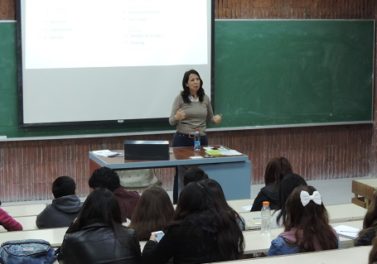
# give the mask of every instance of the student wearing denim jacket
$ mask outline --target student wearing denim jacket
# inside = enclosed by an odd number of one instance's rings
[[[282,255],[295,253],[326,250],[338,248],[338,238],[333,228],[329,225],[329,221],[327,211],[323,205],[320,193],[313,186],[298,186],[293,190],[286,203],[286,214],[283,220],[284,232],[272,241],[268,254],[269,256],[276,255]]]

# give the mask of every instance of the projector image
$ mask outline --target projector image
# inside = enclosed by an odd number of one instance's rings
[[[124,143],[124,158],[127,160],[170,160],[169,149],[169,141],[143,140],[125,140]]]

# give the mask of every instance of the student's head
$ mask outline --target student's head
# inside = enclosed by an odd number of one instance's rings
[[[189,214],[203,211],[207,210],[211,207],[207,192],[202,185],[197,182],[191,182],[183,188],[179,196],[177,205],[175,213],[175,219],[183,218]]]
[[[201,180],[208,179],[208,175],[201,169],[198,167],[190,167],[190,168],[186,170],[183,176],[183,182],[184,186],[191,182],[196,182]]]
[[[76,220],[70,229],[73,232],[80,229],[84,226],[99,222],[109,226],[114,229],[115,224],[122,224],[120,208],[116,199],[111,191],[105,188],[95,188],[88,196],[83,204],[81,209],[78,215]]]
[[[75,193],[76,186],[75,182],[71,177],[67,176],[61,176],[57,178],[56,178],[52,184],[52,191],[54,198],[57,198],[68,195],[74,195]]]
[[[221,191],[221,187],[214,185],[217,185],[215,181],[209,179],[197,182],[192,182],[185,186],[180,194],[174,218],[176,222],[184,221],[194,226],[196,226],[216,240],[220,259],[235,259],[242,255],[244,245],[242,232],[238,225],[235,214],[231,213],[226,207],[217,205],[214,201]]]
[[[131,223],[130,227],[135,228],[139,240],[148,240],[151,232],[165,229],[166,226],[172,221],[174,214],[174,208],[172,203],[167,193],[163,188],[157,186],[153,186],[144,190],[136,206],[132,215]]]
[[[323,204],[322,198],[319,192],[312,186],[301,185],[295,188],[289,196],[285,204],[286,212],[286,217],[282,220],[286,231],[295,230],[295,236],[301,251],[310,251],[332,249],[337,248],[337,238],[333,230],[329,224],[328,214]]]
[[[107,167],[103,167],[96,169],[92,174],[89,180],[89,187],[93,189],[100,188],[106,188],[113,192],[113,191],[119,187],[120,187],[120,180],[118,174],[113,170]]]
[[[306,185],[308,185],[307,184],[304,178],[297,174],[293,173],[289,173],[284,177],[280,183],[279,188],[279,193],[280,207],[283,208],[288,197],[291,193],[297,186]]]
[[[300,227],[302,228],[307,225],[310,226],[315,226],[315,222],[320,221],[324,223],[328,224],[328,217],[327,212],[323,204],[321,194],[312,186],[308,186],[302,185],[295,188],[289,196],[287,200],[285,205],[286,211],[286,217],[284,220],[284,225],[290,229],[294,227]]]
[[[278,216],[277,217],[277,223],[279,223],[280,219],[284,219],[285,217],[286,212],[285,208],[285,204],[289,196],[294,189],[299,186],[303,185],[307,185],[307,184],[304,178],[297,174],[293,173],[287,173],[282,180],[279,185],[279,206],[281,210]]]
[[[377,191],[374,191],[373,196],[373,197],[371,200],[371,202],[367,210],[367,212],[364,218],[363,223],[363,229],[365,229],[373,226],[376,225],[377,219]]]
[[[274,183],[279,183],[285,175],[289,173],[293,173],[291,164],[290,163],[285,157],[275,157],[269,161],[266,167],[264,176],[265,184],[266,185],[268,185]]]

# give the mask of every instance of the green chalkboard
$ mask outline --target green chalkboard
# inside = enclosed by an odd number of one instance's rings
[[[374,21],[369,20],[269,20],[218,20],[215,24],[215,65],[216,69],[215,80],[215,104],[216,112],[222,112],[224,116],[223,126],[229,127],[310,124],[317,123],[368,122],[372,120],[373,98]]]
[[[263,126],[297,125],[339,123],[370,122],[373,118],[373,69],[374,47],[374,23],[371,19],[367,21],[353,20],[281,20],[247,20],[229,21],[217,20],[215,24],[214,46],[215,50],[215,72],[214,102],[215,112],[223,114],[223,122],[221,126],[225,128]],[[16,24],[12,22],[0,23],[0,134],[11,138],[18,137],[50,136],[172,130],[166,120],[129,122],[113,126],[103,125],[62,127],[20,128],[18,118],[17,78],[16,71]]]

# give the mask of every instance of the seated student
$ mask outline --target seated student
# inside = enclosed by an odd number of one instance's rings
[[[36,224],[38,228],[48,228],[63,227],[67,227],[71,224],[78,214],[81,208],[81,202],[79,198],[75,194],[76,185],[74,181],[71,177],[67,176],[60,176],[53,181],[52,187],[52,191],[54,198],[52,201],[52,204],[48,205],[37,217]]]
[[[106,189],[99,188],[90,193],[85,201],[79,214],[76,220],[68,229],[64,237],[58,258],[60,263],[67,264],[78,264],[87,263],[94,264],[107,263],[130,264],[137,264],[141,263],[141,255],[140,246],[134,230],[122,226],[121,214],[118,203],[112,192]]]
[[[286,214],[285,205],[287,200],[289,196],[295,188],[302,185],[306,186],[307,184],[304,178],[297,174],[293,173],[288,173],[288,174],[284,176],[279,185],[279,209],[273,211],[271,218],[271,227],[273,228],[282,226],[283,222],[282,220],[285,218]]]
[[[4,210],[1,207],[0,209],[0,225],[1,225],[8,231],[21,231],[23,228],[21,224],[11,216]]]
[[[167,193],[162,187],[153,186],[144,190],[135,208],[132,216],[131,221],[130,227],[136,231],[137,236],[140,241],[149,239],[151,232],[157,231],[164,230],[167,226],[173,219],[174,212],[174,208],[172,203]]]
[[[377,192],[376,190],[373,194],[373,198],[369,206],[366,214],[363,221],[363,229],[359,232],[358,236],[354,241],[355,246],[358,246],[371,245],[373,240],[377,233]]]
[[[279,188],[278,186],[281,181],[285,175],[289,173],[293,173],[291,164],[289,162],[285,157],[278,157],[270,160],[267,165],[265,171],[264,177],[265,185],[260,191],[256,197],[252,206],[251,211],[261,211],[263,201],[269,201],[271,210],[279,209]]]
[[[225,195],[221,186],[218,182],[212,179],[206,179],[198,182],[202,184],[203,184],[208,191],[213,202],[216,208],[216,210],[221,211],[219,210],[224,210],[235,216],[238,224],[241,230],[244,231],[245,229],[245,221],[234,209],[229,206],[226,200]]]
[[[159,242],[156,241],[155,233],[152,233],[143,250],[142,256],[144,264],[156,264],[167,263],[172,257],[173,263],[204,263],[237,259],[242,256],[244,247],[244,241],[242,232],[238,226],[235,215],[221,208],[218,211],[209,195],[209,190],[199,182],[193,182],[184,187],[179,197],[177,206],[174,217],[174,221],[166,228],[165,234]]]
[[[313,186],[298,186],[293,191],[288,198],[285,205],[286,213],[283,218],[284,232],[272,241],[268,254],[269,256],[274,255],[280,255],[296,253],[334,249],[338,248],[338,238],[334,229],[329,224],[329,220],[326,208],[324,207],[320,193]]]
[[[208,179],[208,176],[201,168],[197,167],[189,167],[185,172],[183,176],[183,184],[185,187],[188,183],[193,182],[197,182],[201,180]]]
[[[109,168],[105,167],[101,167],[93,172],[89,180],[89,187],[93,189],[100,188],[106,188],[113,192],[119,204],[122,218],[122,222],[127,222],[127,219],[131,219],[134,209],[140,197],[139,193],[135,191],[129,191],[120,185],[120,180],[118,174],[113,170]]]

